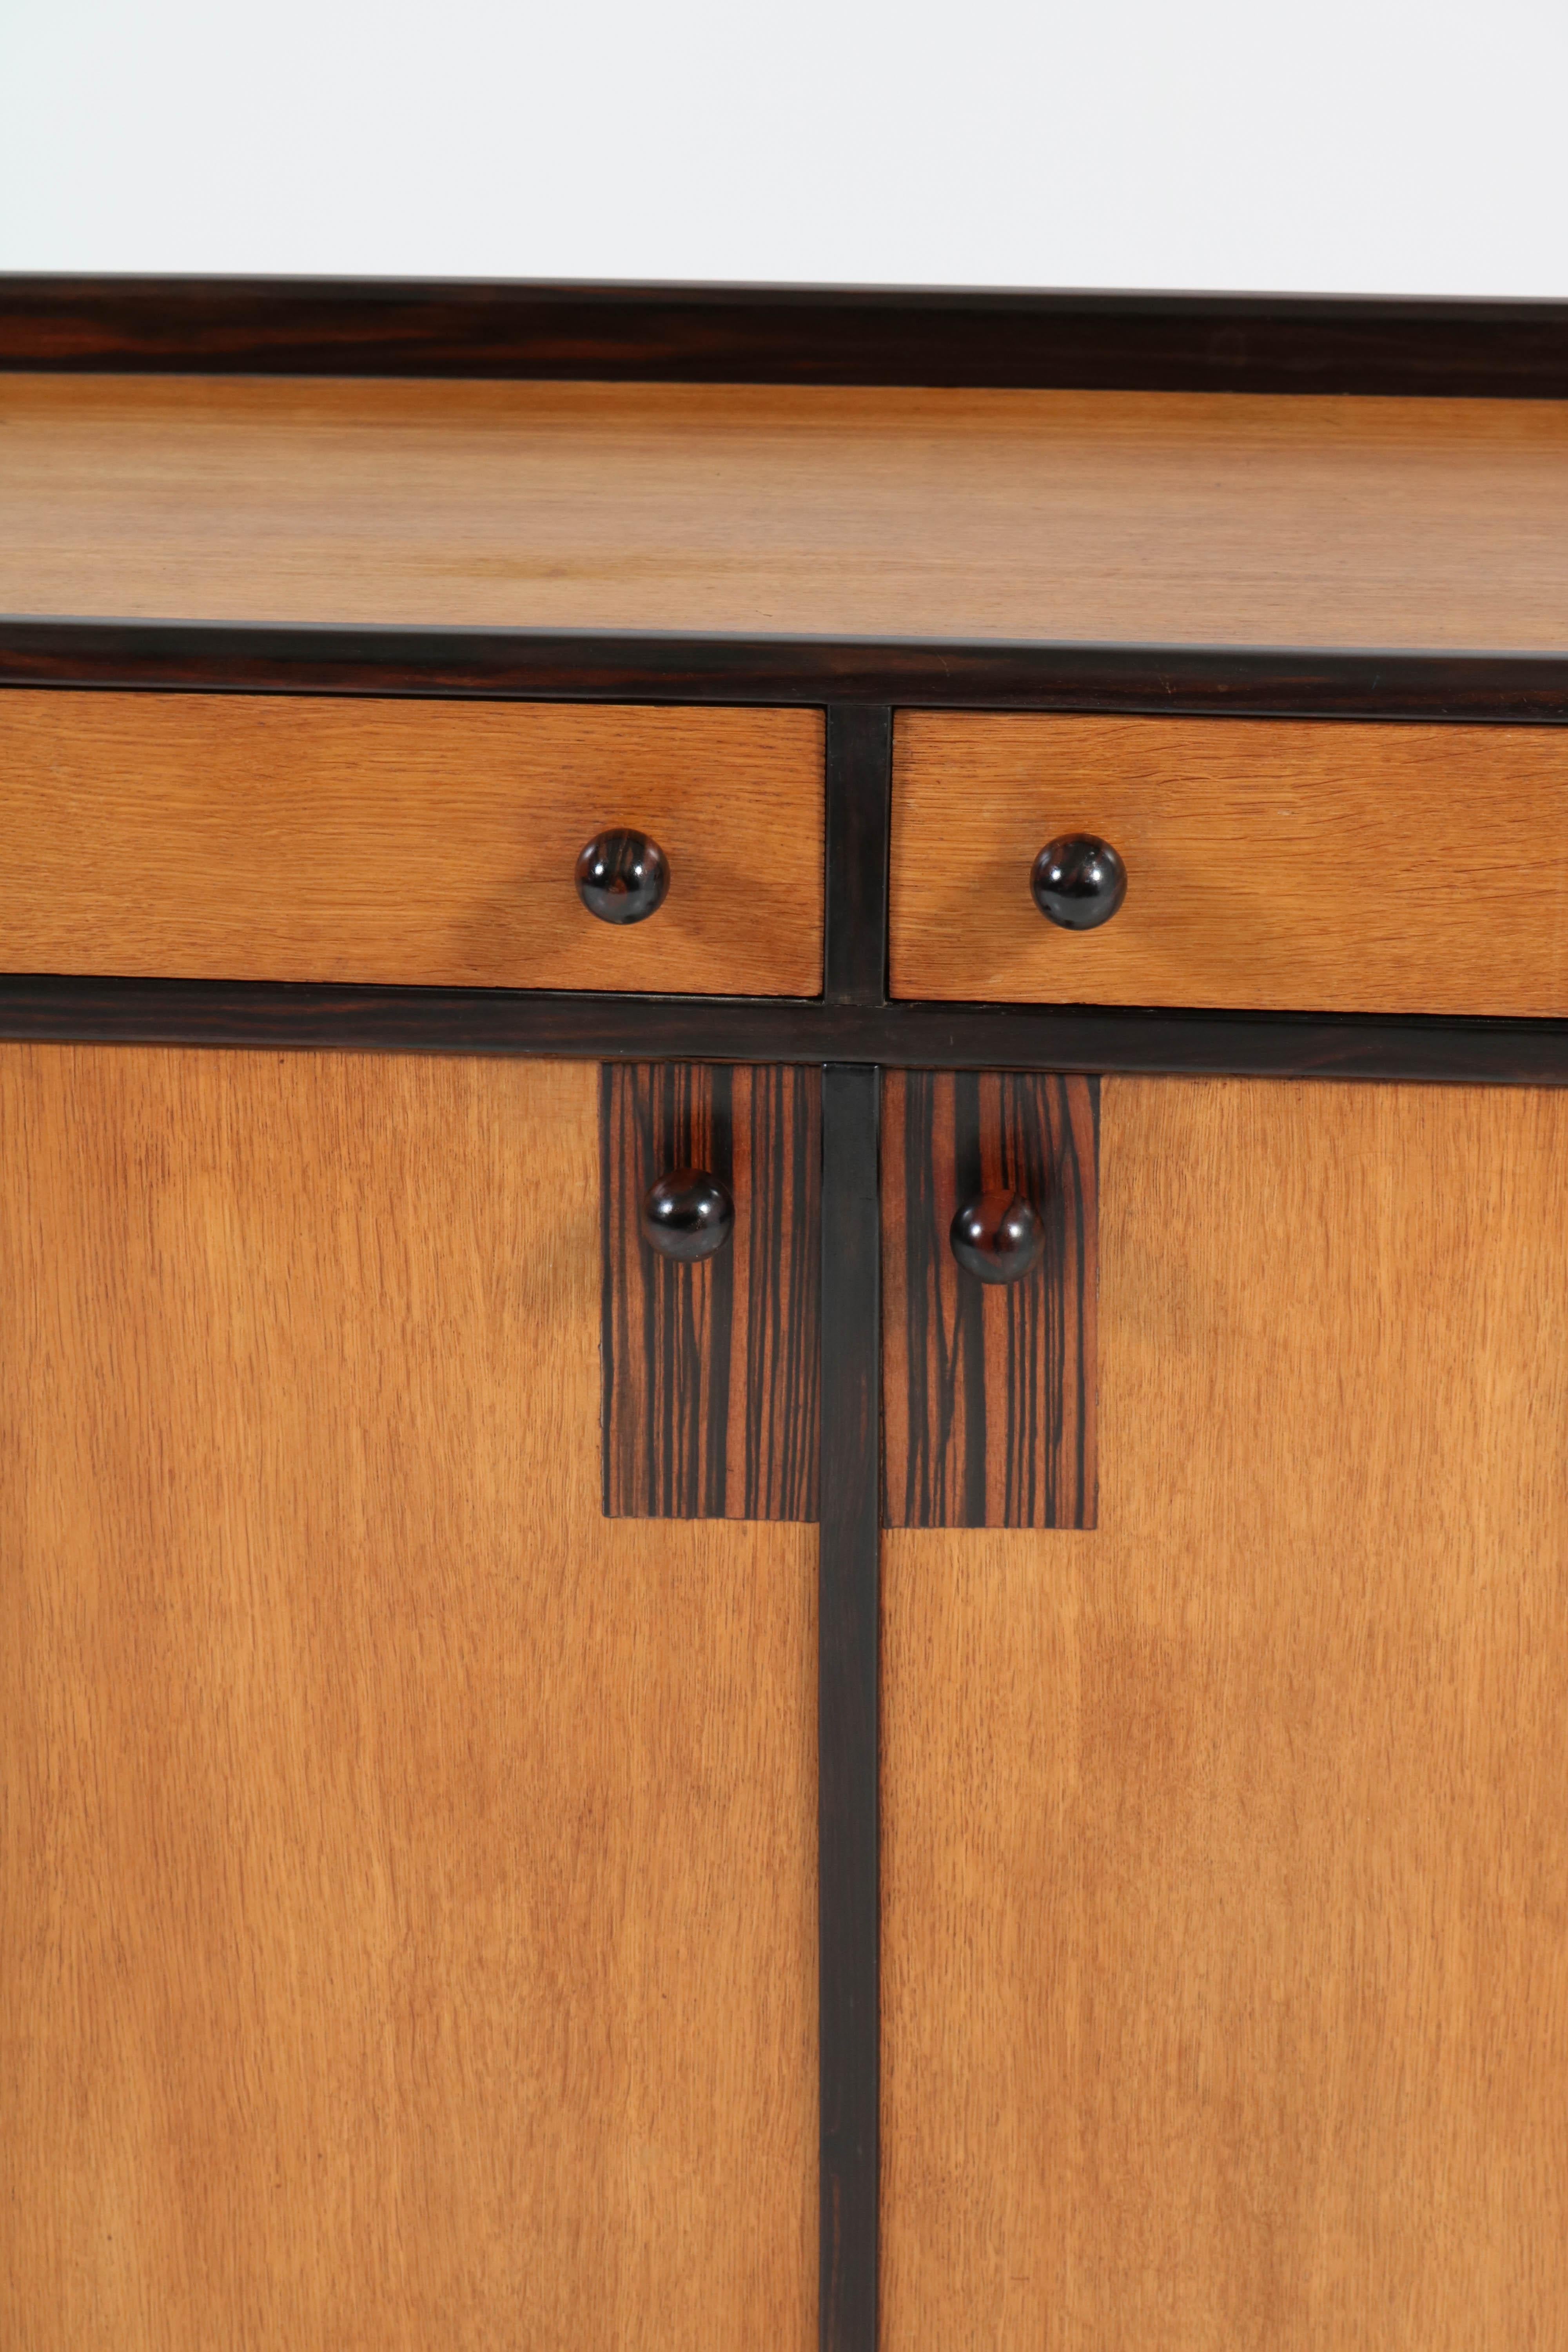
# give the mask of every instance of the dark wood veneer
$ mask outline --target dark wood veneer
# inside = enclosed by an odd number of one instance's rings
[[[852,704],[831,706],[826,712],[825,756],[825,999],[831,1003],[881,1005],[887,1000],[891,774],[893,712],[889,706]]]
[[[604,1508],[607,1517],[810,1520],[816,1517],[820,1178],[820,1074],[812,1068],[668,1064],[605,1066],[601,1088],[602,1376]],[[657,1254],[641,1235],[640,1212],[647,1189],[674,1169],[705,1169],[734,1200],[733,1235],[717,1254],[695,1265]]]
[[[0,366],[58,370],[508,378],[1561,397],[1568,393],[1568,303],[1075,290],[934,289],[763,286],[11,275],[0,278]]]
[[[950,1073],[890,1073],[883,1080],[884,1522],[890,1527],[1093,1528],[1097,1517],[1096,1421],[1098,1246],[1098,1080],[1016,1072]],[[1018,1281],[989,1287],[958,1267],[949,1240],[955,1212],[967,1199],[992,1191],[1019,1193],[1039,1215],[1046,1241],[1042,1261]]]
[[[1423,653],[1419,651],[850,639],[203,623],[0,615],[0,686],[577,700],[903,705],[911,708],[1030,709],[1134,713],[1465,721],[1468,723],[1568,723],[1568,654]],[[863,737],[852,756],[857,775],[867,755]]]
[[[879,1175],[879,1076],[874,1068],[829,1066],[823,1073],[821,1514],[818,1599],[820,2266],[820,2352],[874,2352],[877,2346],[879,2170],[879,1464],[880,1341]]]
[[[1219,1076],[1540,1085],[1568,1084],[1568,1021],[987,1005],[906,1002],[883,1006],[834,1005],[818,1000],[652,997],[444,989],[0,975],[0,1039],[512,1055],[583,1059],[795,1063],[847,1059],[894,1068],[1031,1068],[1069,1074]]]

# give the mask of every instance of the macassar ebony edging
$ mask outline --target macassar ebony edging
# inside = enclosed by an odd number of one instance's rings
[[[1097,1360],[1099,1080],[1014,1071],[948,1073],[888,1072],[882,1092],[884,1363],[883,1519],[888,1527],[1092,1528],[1097,1521]],[[949,1238],[955,1214],[963,1203],[987,1194],[1014,1194],[1033,1210],[1045,1243],[1040,1262],[1016,1280],[984,1282],[959,1267]]]
[[[643,996],[257,982],[0,975],[0,1040],[448,1053],[584,1059],[790,1063],[851,1061],[890,1068],[1032,1069],[1074,1074],[1205,1076],[1555,1086],[1568,1083],[1568,1021],[899,1003],[878,1007],[796,999]]]
[[[1485,653],[852,638],[241,624],[0,615],[0,687],[435,698],[850,705],[1276,718],[1293,717],[1513,724],[1568,724],[1568,653]]]
[[[608,1064],[601,1071],[603,1507],[606,1517],[812,1521],[817,1517],[817,1414],[820,1274],[820,1072],[816,1067]],[[703,1169],[729,1192],[736,1211],[731,1238],[704,1263],[680,1263],[655,1252],[639,1230],[642,1198],[659,1179],[679,1169]]]
[[[879,1006],[887,998],[893,711],[887,705],[834,704],[826,711],[825,755],[825,834],[826,837],[824,998],[830,1003]]]
[[[36,275],[0,276],[0,367],[57,370],[1128,390],[1559,397],[1568,394],[1568,306],[1561,302],[1114,291],[192,277]]]
[[[820,2143],[819,2352],[877,2352],[879,2214],[879,1559],[880,1276],[879,1165],[879,1079],[875,1068],[832,1066],[823,1071],[821,1473],[818,1588],[818,1869]]]

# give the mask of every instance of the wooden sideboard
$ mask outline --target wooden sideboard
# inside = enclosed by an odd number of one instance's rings
[[[771,2352],[1505,2352],[1568,2336],[1568,306],[18,278],[0,288],[0,2342],[21,2352],[715,2347]]]

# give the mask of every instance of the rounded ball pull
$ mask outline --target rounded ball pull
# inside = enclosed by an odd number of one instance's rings
[[[658,845],[638,831],[619,828],[604,831],[584,847],[575,864],[576,887],[584,906],[600,919],[617,925],[637,924],[656,913],[667,896],[670,878],[668,864]]]
[[[1033,1204],[1015,1192],[1000,1191],[981,1194],[958,1209],[949,1234],[953,1255],[961,1267],[988,1285],[1013,1282],[1029,1273],[1041,1258],[1045,1241],[1044,1225]]]
[[[735,1222],[732,1198],[725,1186],[705,1171],[683,1169],[666,1174],[648,1190],[642,1202],[640,1222],[644,1237],[658,1253],[679,1262],[694,1263],[711,1257],[730,1241]]]
[[[1031,874],[1031,890],[1037,908],[1051,922],[1069,929],[1087,930],[1111,919],[1124,901],[1127,885],[1126,868],[1115,847],[1097,835],[1074,834],[1055,838],[1037,853]]]

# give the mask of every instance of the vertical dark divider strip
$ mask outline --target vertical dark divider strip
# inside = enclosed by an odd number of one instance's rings
[[[881,1005],[886,1000],[892,711],[885,705],[835,705],[826,711],[825,761],[826,905],[824,998],[828,1003]]]
[[[879,1198],[879,1071],[871,1067],[827,1066],[823,1074],[820,1549],[818,1601],[818,1820],[821,2352],[876,2352],[879,2160],[879,1739],[880,1236]]]
[[[818,1830],[821,2352],[875,2352],[878,2336],[879,2183],[879,1575],[881,1455],[881,1241],[879,1162],[881,1073],[876,1067],[828,1064],[822,1081],[818,1677]],[[887,705],[837,705],[826,710],[824,1002],[879,1007],[887,1002],[889,848],[893,712]]]

